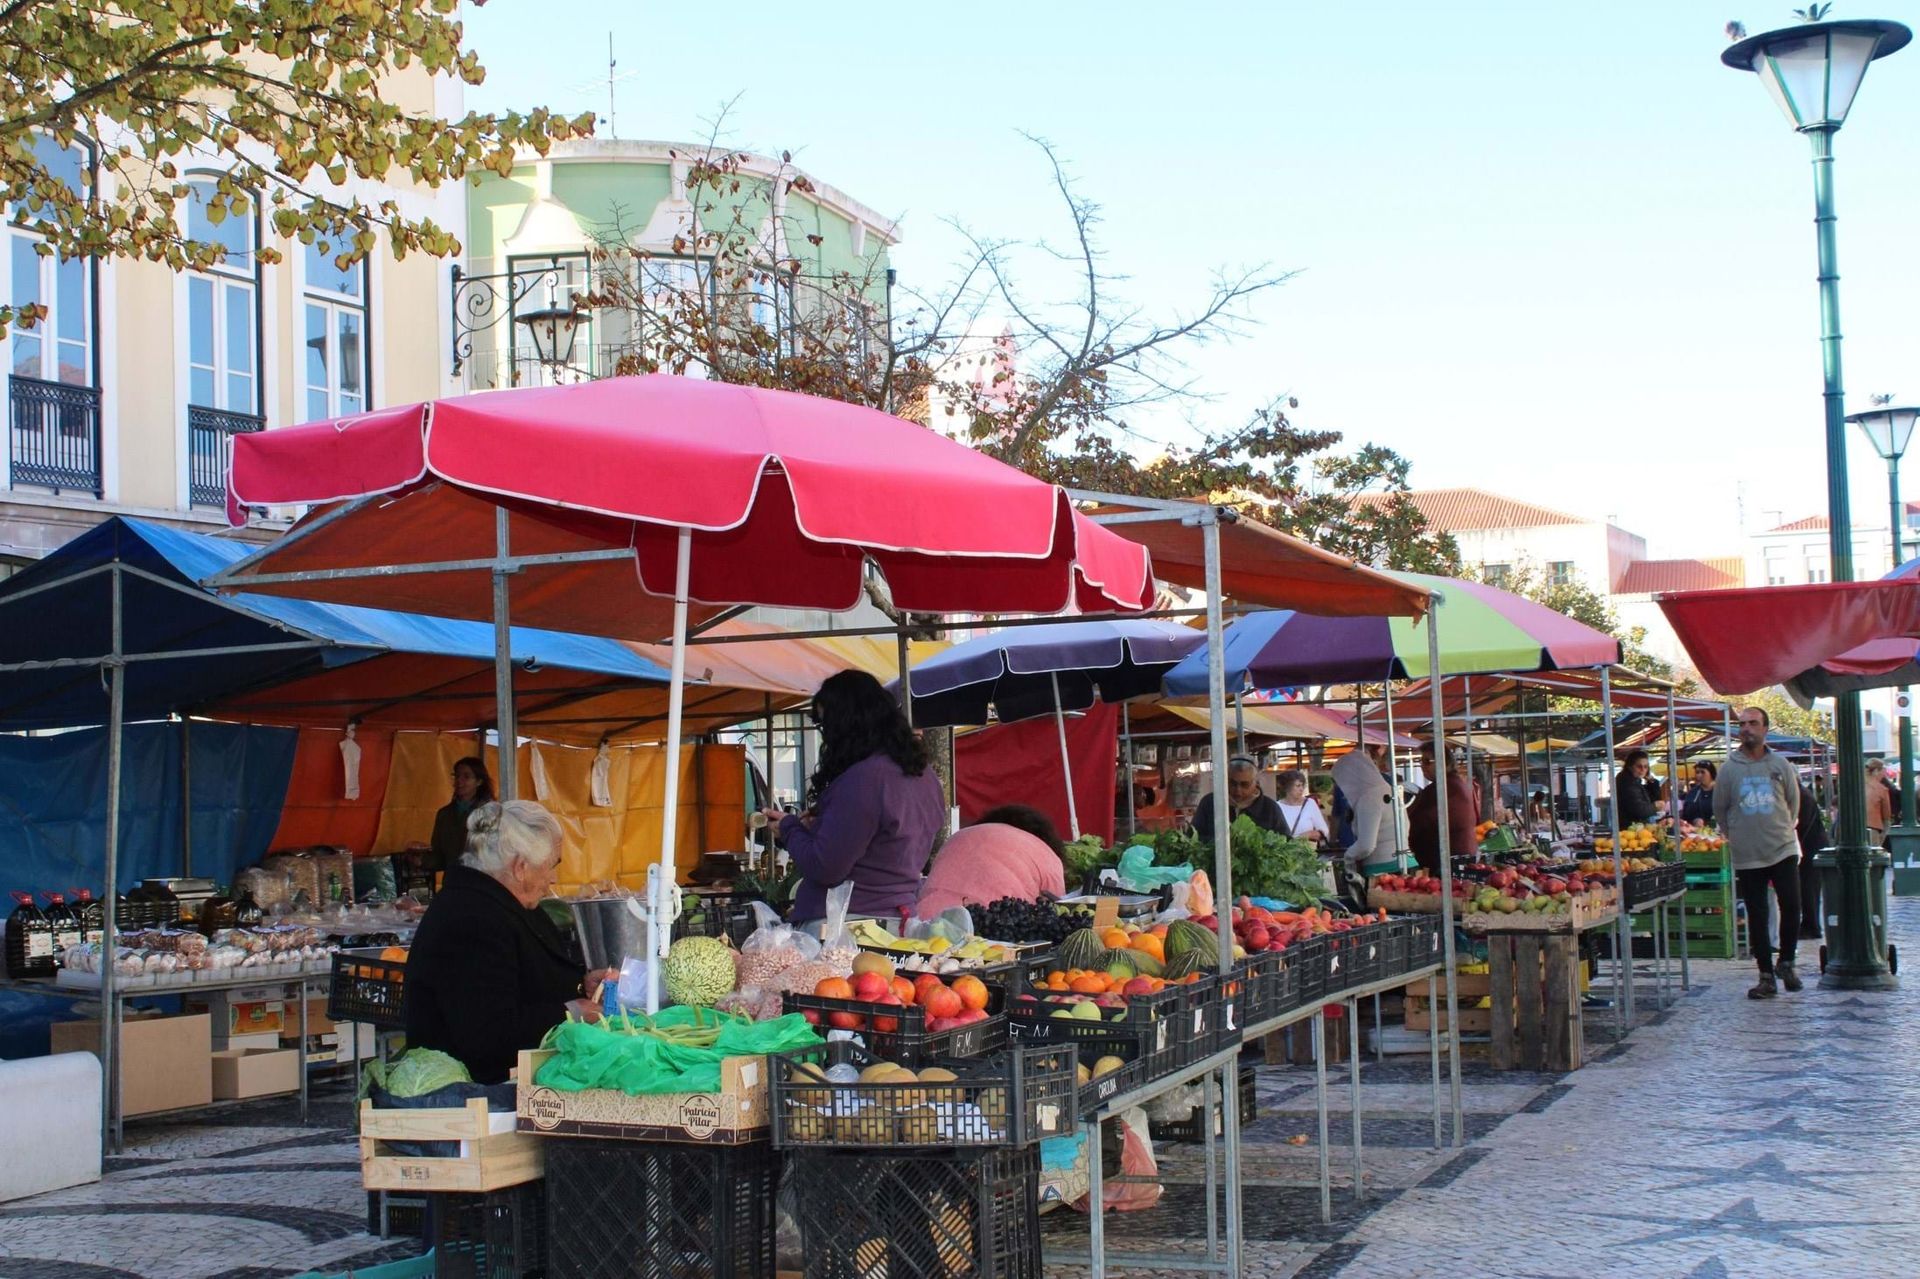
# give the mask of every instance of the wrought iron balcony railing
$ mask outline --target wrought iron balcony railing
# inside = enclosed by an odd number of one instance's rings
[[[100,431],[101,392],[98,388],[58,383],[21,375],[10,376],[10,422],[11,484],[51,489],[54,493],[83,493],[98,499],[102,494]]]

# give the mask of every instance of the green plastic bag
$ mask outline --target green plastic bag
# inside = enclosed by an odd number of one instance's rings
[[[1141,845],[1131,845],[1121,853],[1117,869],[1117,875],[1122,886],[1136,892],[1146,893],[1155,891],[1168,884],[1189,880],[1193,872],[1192,865],[1154,866],[1155,849]]]
[[[673,1005],[650,1019],[655,1027],[689,1026],[721,1019],[724,1025],[711,1047],[688,1046],[643,1033],[628,1033],[622,1018],[593,1022],[567,1021],[550,1032],[544,1045],[556,1052],[537,1072],[535,1082],[565,1092],[612,1088],[632,1095],[720,1091],[722,1059],[732,1056],[759,1055],[815,1046],[823,1041],[800,1013],[790,1013],[761,1023],[737,1015]]]

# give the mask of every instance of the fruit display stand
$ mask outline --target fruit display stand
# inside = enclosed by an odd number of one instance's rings
[[[1735,956],[1737,948],[1735,901],[1730,855],[1723,844],[1717,848],[1685,851],[1681,853],[1686,869],[1686,889],[1681,906],[1682,956],[1686,957],[1729,959]]]

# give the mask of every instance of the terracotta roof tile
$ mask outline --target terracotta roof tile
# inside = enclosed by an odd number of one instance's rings
[[[1712,589],[1744,586],[1744,563],[1736,557],[1711,559],[1642,560],[1630,563],[1614,595],[1636,595],[1672,591]]]
[[[1816,515],[1779,525],[1765,532],[1786,533],[1818,531],[1829,529],[1828,517],[1824,515]]]
[[[1576,525],[1596,522],[1540,506],[1472,488],[1453,488],[1409,492],[1404,495],[1416,505],[1431,527],[1448,532],[1472,530],[1524,528],[1554,525]],[[1396,494],[1368,494],[1358,498],[1360,502],[1371,505],[1384,504]]]

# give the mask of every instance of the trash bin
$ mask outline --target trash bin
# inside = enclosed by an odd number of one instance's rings
[[[1869,911],[1872,945],[1885,959],[1891,971],[1897,972],[1897,951],[1890,945],[1888,925],[1888,885],[1892,859],[1884,849],[1872,848],[1869,852]],[[1837,916],[1831,912],[1837,899],[1840,871],[1833,850],[1826,849],[1814,855],[1811,862],[1820,876],[1822,928],[1824,939],[1820,948],[1820,970],[1825,971],[1829,951],[1835,944]]]

